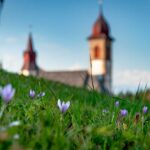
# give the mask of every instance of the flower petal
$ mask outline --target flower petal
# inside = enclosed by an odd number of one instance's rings
[[[62,105],[62,112],[65,113],[66,112],[70,105],[70,101],[69,101],[66,103],[63,102]]]
[[[62,105],[62,113],[65,113],[67,110],[67,106],[66,105]]]
[[[12,85],[10,84],[6,85],[3,89],[3,92],[5,93],[7,93],[5,92],[10,93],[12,89]]]
[[[30,90],[29,95],[32,99],[33,98],[35,97],[35,91],[34,90]]]
[[[67,108],[68,109],[70,105],[70,101],[69,100],[66,104]]]
[[[61,111],[62,108],[62,105],[60,99],[58,99],[57,104],[57,105]]]
[[[2,90],[1,93],[2,99],[5,100],[3,101],[7,103],[8,102],[12,99],[15,93],[15,90],[13,89],[11,84],[6,85]]]
[[[14,88],[11,92],[6,94],[4,100],[6,101],[4,102],[9,102],[13,97],[15,93],[15,92]]]

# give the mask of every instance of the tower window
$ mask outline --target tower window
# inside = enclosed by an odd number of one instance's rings
[[[96,59],[100,58],[100,51],[99,47],[95,47],[94,52],[94,58]]]

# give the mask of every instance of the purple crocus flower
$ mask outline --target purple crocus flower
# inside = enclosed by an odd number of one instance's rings
[[[116,101],[115,104],[116,107],[119,107],[119,101]]]
[[[126,116],[128,113],[129,112],[125,109],[124,109],[120,110],[121,117],[122,116]]]
[[[38,98],[43,97],[45,96],[45,92],[40,92],[37,96]]]
[[[30,90],[29,95],[32,99],[33,98],[35,97],[35,91],[34,90]]]
[[[13,97],[15,93],[15,89],[13,89],[11,84],[6,85],[4,88],[2,88],[0,93],[2,98],[6,104],[7,103],[13,98]]]
[[[145,115],[148,111],[148,108],[149,107],[145,106],[143,108],[143,112]]]
[[[70,101],[69,101],[65,103],[66,102],[61,102],[60,98],[57,103],[57,105],[62,113],[65,113],[69,107],[70,105]]]
[[[109,113],[110,112],[106,109],[104,109],[102,110],[103,114]]]

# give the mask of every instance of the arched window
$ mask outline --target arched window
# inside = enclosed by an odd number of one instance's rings
[[[100,50],[98,46],[96,46],[94,50],[94,58],[97,59],[100,57]]]

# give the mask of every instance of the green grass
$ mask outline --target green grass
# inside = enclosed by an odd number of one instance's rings
[[[57,150],[70,149],[72,150],[77,149],[81,149],[85,150],[90,149],[112,149],[116,150],[125,149],[125,150],[130,149],[137,150],[150,149],[150,122],[145,120],[150,120],[149,113],[145,115],[142,114],[142,108],[145,104],[150,108],[149,103],[142,101],[143,97],[136,99],[122,99],[109,96],[104,94],[100,94],[95,91],[91,91],[81,88],[72,87],[62,84],[42,79],[37,79],[33,77],[28,77],[28,78],[14,74],[7,73],[1,70],[0,73],[0,85],[4,86],[10,82],[16,90],[15,96],[12,101],[8,104],[0,121],[0,149],[3,150],[12,149],[16,150],[18,148],[19,150],[24,149],[44,150],[51,149]],[[65,101],[71,100],[71,106],[65,114],[61,114],[57,106],[57,102],[58,98]],[[31,99],[29,96],[29,89],[34,89],[38,93],[42,91],[46,93],[45,97],[38,99]],[[127,109],[129,113],[126,117],[118,119],[119,111],[124,108]],[[18,126],[12,127],[2,130],[2,127],[7,127],[12,122],[18,120],[22,123]],[[135,116],[138,111],[140,115],[139,123],[135,124]],[[116,108],[114,104],[116,100],[119,100],[120,104],[119,108]],[[15,134],[19,134],[19,139],[15,139],[13,138]],[[3,104],[0,98],[0,109]],[[109,112],[103,113],[104,108]]]

